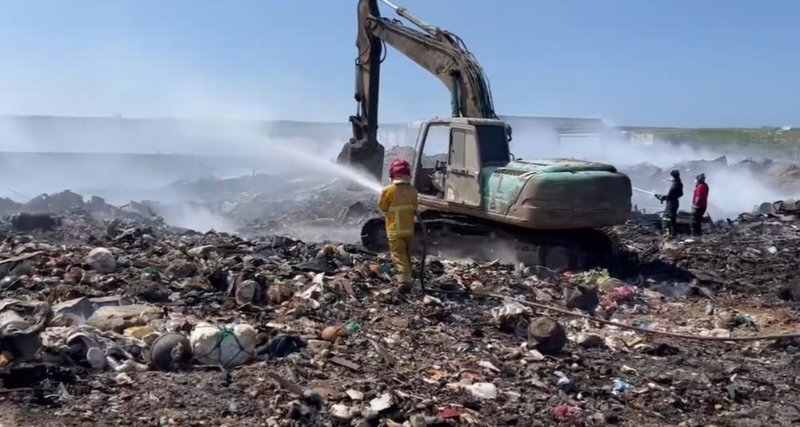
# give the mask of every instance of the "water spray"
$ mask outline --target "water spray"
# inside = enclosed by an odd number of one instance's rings
[[[638,192],[650,195],[655,197],[656,195],[656,193],[639,188],[635,187],[632,187],[633,190]]]

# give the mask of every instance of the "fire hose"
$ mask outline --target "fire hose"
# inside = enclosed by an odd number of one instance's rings
[[[646,190],[637,187],[633,187],[631,188],[635,191],[655,197],[661,201],[661,200],[658,194],[654,192]],[[712,228],[716,227],[716,226],[713,220],[707,212],[705,215],[708,218]]]
[[[415,212],[415,216],[420,226],[422,232],[421,247],[422,252],[421,253],[420,263],[419,270],[419,277],[421,288],[424,292],[426,291],[425,284],[425,267],[427,252],[427,238],[428,238],[426,225],[417,212]]]

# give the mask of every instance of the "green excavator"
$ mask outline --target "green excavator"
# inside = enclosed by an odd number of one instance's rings
[[[630,218],[632,189],[629,177],[608,164],[569,159],[531,160],[515,159],[510,150],[511,127],[496,115],[489,84],[481,66],[460,38],[452,33],[424,22],[387,0],[380,0],[417,27],[412,28],[381,16],[377,0],[359,0],[355,97],[359,107],[358,113],[350,118],[354,137],[342,148],[338,162],[363,171],[381,180],[384,167],[385,149],[377,140],[380,69],[386,45],[390,45],[441,80],[451,92],[451,117],[428,120],[421,125],[412,164],[412,182],[419,192],[420,217],[427,231],[429,246],[479,249],[488,255],[511,252],[515,262],[558,270],[579,270],[607,263],[613,256],[613,243],[605,228],[623,223]],[[362,227],[362,242],[369,250],[381,251],[387,248],[383,218],[373,218]],[[433,162],[423,156],[430,135],[442,131],[449,133],[449,151]],[[535,147],[537,140],[517,142]]]

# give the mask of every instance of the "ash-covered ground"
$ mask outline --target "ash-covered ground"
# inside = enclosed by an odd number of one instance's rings
[[[643,198],[631,221],[614,229],[622,253],[610,268],[577,274],[557,274],[489,260],[428,258],[423,272],[427,288],[403,296],[393,291],[389,258],[360,250],[356,244],[361,223],[374,214],[374,193],[347,191],[344,179],[306,173],[254,174],[238,178],[187,180],[149,190],[133,201],[100,186],[90,195],[67,191],[27,200],[0,200],[2,215],[12,215],[0,224],[0,345],[0,422],[4,425],[356,425],[361,426],[534,425],[792,425],[800,420],[800,386],[797,375],[798,338],[726,342],[722,338],[798,333],[800,226],[797,206],[787,198],[797,186],[797,166],[773,162],[716,160],[678,164],[686,185],[681,207],[688,208],[692,176],[704,171],[711,187],[711,216],[703,239],[662,242],[656,227],[658,206]],[[659,192],[670,166],[620,166],[640,188]],[[739,178],[770,190],[746,195]],[[661,332],[689,335],[692,339],[667,336]],[[531,307],[529,301],[554,308]]]

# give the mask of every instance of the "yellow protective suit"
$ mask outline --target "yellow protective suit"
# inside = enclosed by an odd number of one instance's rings
[[[381,193],[378,204],[385,217],[386,231],[393,264],[397,272],[398,282],[405,284],[410,284],[412,280],[412,269],[411,258],[414,233],[414,219],[418,204],[418,195],[416,189],[405,180],[394,180],[391,184],[387,185]]]

